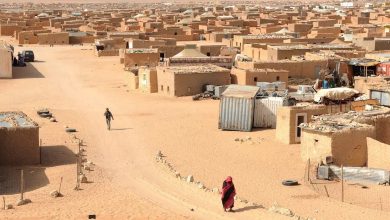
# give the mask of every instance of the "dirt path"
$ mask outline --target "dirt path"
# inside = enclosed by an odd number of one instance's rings
[[[60,122],[76,128],[80,131],[77,135],[85,139],[88,146],[88,158],[97,164],[100,173],[91,175],[102,190],[93,190],[93,194],[86,197],[88,205],[73,213],[68,212],[66,216],[75,217],[85,215],[88,209],[100,214],[114,217],[132,215],[135,211],[136,216],[158,218],[165,217],[207,219],[225,219],[233,216],[223,213],[219,202],[218,195],[211,195],[200,190],[193,186],[186,185],[163,172],[154,162],[154,155],[142,139],[137,131],[137,125],[143,122],[135,122],[135,117],[142,117],[142,109],[138,109],[135,101],[124,99],[125,89],[120,88],[123,84],[123,76],[119,74],[122,70],[113,58],[103,58],[98,62],[97,58],[92,55],[92,51],[85,48],[59,47],[50,48],[34,47],[38,62],[32,63],[27,69],[16,69],[15,79],[0,82],[2,87],[1,102],[13,105],[1,108],[5,110],[12,109],[30,112],[41,107],[48,107],[53,111]],[[103,112],[107,106],[114,112],[113,131],[106,131],[104,122]],[[268,212],[253,210],[234,214],[234,218],[246,219],[261,216],[270,216]],[[15,211],[13,217],[42,216],[42,207],[38,207],[35,211],[22,213]],[[118,199],[122,194],[127,194],[122,199]],[[103,204],[106,208],[98,212]],[[53,209],[60,204],[52,204]],[[70,211],[73,206],[68,203]]]

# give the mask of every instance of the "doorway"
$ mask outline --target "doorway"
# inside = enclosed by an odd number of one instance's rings
[[[296,121],[295,125],[296,129],[295,134],[295,142],[298,143],[301,141],[302,130],[300,130],[302,129],[298,126],[303,123],[307,123],[307,113],[298,113],[296,116],[295,123]]]
[[[163,62],[165,57],[165,54],[164,53],[160,53],[160,62]]]

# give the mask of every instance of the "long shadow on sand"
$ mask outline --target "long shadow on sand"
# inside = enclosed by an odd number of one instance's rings
[[[0,195],[9,195],[16,194],[20,192],[20,178],[21,168],[24,172],[24,182],[25,192],[33,191],[49,184],[49,181],[45,173],[46,168],[40,167],[0,167]]]
[[[236,209],[233,211],[237,212],[241,212],[257,209],[261,209],[265,208],[261,205],[250,205],[252,206],[248,206],[241,208]]]
[[[33,63],[26,63],[26,66],[24,67],[14,67],[12,68],[13,74],[13,79],[32,78],[45,78],[44,75],[43,75],[35,68]]]
[[[21,169],[25,170],[24,171],[24,182],[25,192],[36,190],[49,184],[48,178],[45,172],[46,167],[52,167],[71,164],[76,164],[76,157],[74,153],[67,147],[62,145],[56,146],[43,146],[41,152],[41,160],[42,164],[35,166],[0,166],[0,195],[11,195],[16,194],[20,192],[20,177]]]
[[[76,154],[67,147],[62,145],[57,145],[55,146],[42,146],[41,151],[41,165],[47,167],[61,166],[62,165],[75,164],[76,162]]]

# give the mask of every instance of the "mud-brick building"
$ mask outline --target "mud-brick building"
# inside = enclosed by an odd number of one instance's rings
[[[203,90],[204,85],[208,84],[215,85],[226,85],[230,84],[231,80],[230,75],[230,70],[215,65],[209,64],[205,64],[203,65],[172,66],[161,66],[157,67],[158,94],[159,93],[170,96],[189,96],[201,93]]]
[[[288,71],[284,70],[266,69],[241,69],[233,67],[231,71],[232,82],[233,84],[246,85],[254,85],[254,86],[259,82],[274,82],[279,81],[283,82],[288,83]]]
[[[25,114],[22,112],[0,112],[0,165],[32,165],[40,163],[39,128],[37,124]]]
[[[154,93],[158,92],[157,77],[157,72],[156,68],[154,68],[140,67],[138,71],[138,77],[139,81],[138,86],[139,84],[139,89],[141,92],[150,93]]]
[[[69,33],[67,32],[62,32],[58,33],[47,33],[37,34],[38,38],[38,44],[45,45],[68,45],[69,43]]]
[[[13,77],[12,72],[12,64],[13,52],[11,48],[5,44],[2,44],[0,41],[0,78],[11,78]]]
[[[157,49],[145,48],[134,48],[132,49],[128,49],[124,50],[124,66],[127,68],[136,68],[142,66],[152,67],[157,66],[160,60],[160,57]]]
[[[388,108],[381,108],[376,110],[360,112],[352,112],[334,115],[324,115],[318,117],[310,123],[301,125],[302,130],[301,145],[301,155],[304,160],[310,160],[316,163],[325,162],[331,162],[337,165],[352,166],[365,166],[369,165],[369,161],[375,161],[374,155],[378,155],[375,150],[377,143],[367,143],[370,138],[375,140],[384,144],[390,144],[390,117]],[[389,149],[383,149],[383,146],[379,146],[384,153]],[[370,147],[375,151],[368,153]]]

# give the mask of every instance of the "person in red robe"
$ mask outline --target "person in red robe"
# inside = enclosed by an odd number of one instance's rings
[[[222,192],[222,198],[221,198],[224,209],[225,212],[228,208],[230,212],[233,212],[234,202],[234,197],[236,194],[235,187],[232,181],[232,177],[228,176],[224,182],[223,181]]]

